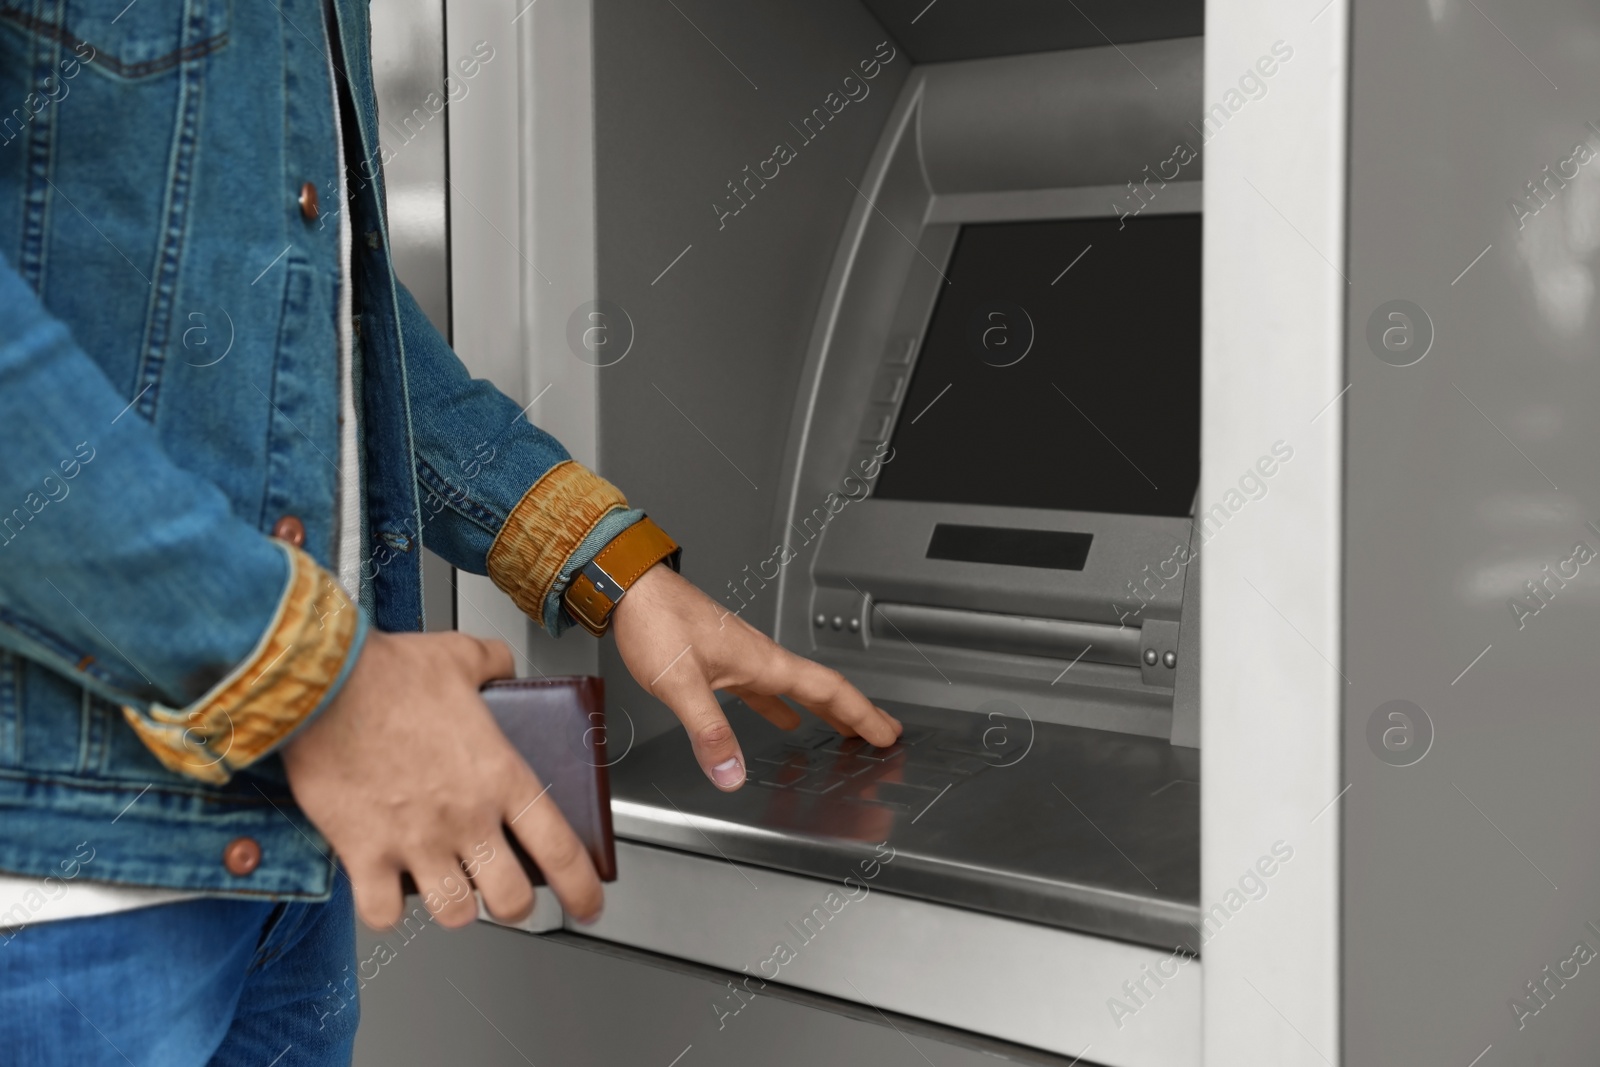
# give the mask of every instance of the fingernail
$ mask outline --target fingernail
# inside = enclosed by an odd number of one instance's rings
[[[737,787],[744,781],[745,775],[744,769],[740,758],[736,756],[712,767],[712,778],[719,788],[730,789]]]
[[[601,919],[602,912],[598,911],[587,917],[574,917],[579,924],[586,927],[592,926]]]

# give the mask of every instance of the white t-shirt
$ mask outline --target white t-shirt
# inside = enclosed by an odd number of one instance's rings
[[[325,41],[329,41],[329,83],[333,101],[339,182],[339,218],[340,280],[338,326],[341,372],[339,493],[336,518],[338,537],[333,571],[353,603],[359,601],[361,488],[352,364],[351,245],[340,111],[331,58],[331,33],[335,17],[330,5],[325,5]],[[133,887],[57,877],[46,879],[0,875],[0,931],[45,921],[100,915],[206,896],[194,891]]]

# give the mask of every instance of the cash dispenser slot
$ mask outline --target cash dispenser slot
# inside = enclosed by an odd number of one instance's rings
[[[909,604],[884,602],[873,604],[871,631],[874,638],[963,648],[1132,667],[1141,665],[1141,628]]]

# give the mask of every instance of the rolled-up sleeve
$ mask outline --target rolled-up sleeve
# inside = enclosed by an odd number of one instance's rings
[[[165,767],[200,780],[219,782],[275,749],[332,702],[362,647],[367,622],[330,576],[303,553],[269,538],[237,516],[219,487],[174,463],[146,423],[5,261],[0,262],[0,481],[0,643],[123,706],[126,720]]]
[[[473,378],[405,289],[399,286],[400,321],[404,337],[418,489],[423,501],[423,543],[456,567],[489,577],[527,614],[556,636],[575,624],[560,602],[569,582],[612,538],[643,517],[614,485],[575,461],[557,439],[530,423],[518,405],[488,381]]]

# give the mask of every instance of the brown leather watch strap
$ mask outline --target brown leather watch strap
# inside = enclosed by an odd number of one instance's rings
[[[567,610],[578,623],[594,636],[602,636],[609,627],[613,610],[627,590],[651,567],[665,559],[676,571],[682,548],[649,518],[644,517],[611,540],[570,582],[562,598]]]

